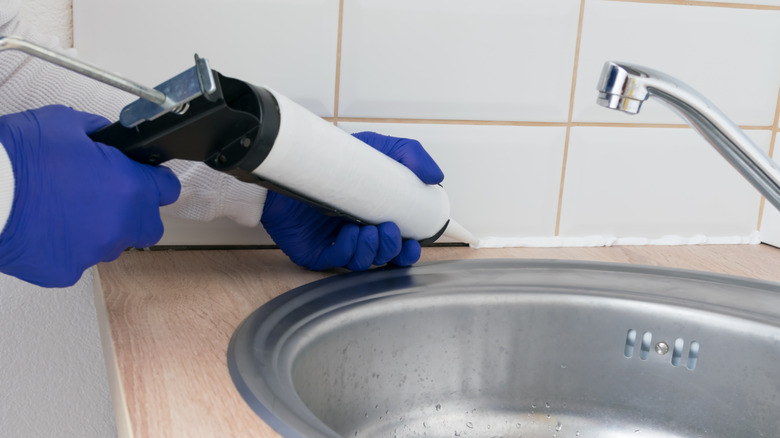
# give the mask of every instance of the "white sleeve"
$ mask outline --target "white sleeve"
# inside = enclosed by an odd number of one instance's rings
[[[219,217],[227,217],[244,226],[253,227],[259,225],[260,220],[267,193],[266,189],[254,184],[244,183],[229,175],[215,170],[200,162],[194,162],[179,160],[172,160],[163,164],[172,169],[182,183],[182,188],[179,198],[175,203],[161,208],[161,211],[174,217],[200,221],[209,221]]]
[[[0,232],[1,234],[10,214],[14,197],[15,183],[11,162],[5,149],[0,143]]]
[[[18,112],[51,104],[63,104],[79,110],[101,115],[111,120],[117,120],[120,110],[137,97],[57,66],[19,52],[6,50],[0,54],[0,115]],[[205,221],[220,217],[228,217],[243,225],[255,226],[259,224],[267,189],[254,185],[241,182],[231,176],[214,170],[202,163],[174,160],[164,164],[172,168],[182,182],[182,194],[177,202],[161,210],[165,213],[179,218]],[[19,0],[0,0],[0,36],[14,35],[62,52],[70,56],[77,56],[74,49],[63,50],[57,38],[41,34],[19,20]]]

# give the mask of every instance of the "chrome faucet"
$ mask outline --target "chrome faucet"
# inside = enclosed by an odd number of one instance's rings
[[[643,102],[653,95],[671,107],[696,130],[762,194],[780,211],[780,167],[748,138],[742,130],[701,94],[678,80],[666,74],[649,68],[625,63],[607,62],[603,67],[598,86],[599,94],[597,101],[598,105],[632,114],[638,113]]]

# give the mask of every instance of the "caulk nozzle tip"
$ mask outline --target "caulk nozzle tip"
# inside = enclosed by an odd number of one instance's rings
[[[479,247],[479,239],[454,220],[451,219],[443,235],[456,241],[468,243],[472,247]]]

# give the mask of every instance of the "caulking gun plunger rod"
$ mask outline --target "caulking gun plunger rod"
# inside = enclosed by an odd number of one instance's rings
[[[22,39],[11,36],[0,36],[0,50],[17,50],[47,61],[122,90],[159,105],[164,105],[169,98],[162,92],[145,86],[73,58],[68,57],[52,50],[30,43]]]

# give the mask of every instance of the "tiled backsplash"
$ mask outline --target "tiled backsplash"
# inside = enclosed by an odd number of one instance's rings
[[[571,129],[559,234],[568,237],[595,235],[615,236],[622,238],[643,236],[654,241],[666,236],[697,237],[748,236],[755,230],[761,195],[691,128],[610,127],[575,127]],[[767,152],[771,135],[762,131],[748,131],[749,137]]]
[[[600,67],[607,58],[644,65],[669,74],[693,87],[713,102],[736,123],[742,126],[769,127],[774,122],[780,84],[780,0],[773,9],[742,9],[734,7],[690,6],[612,1],[586,1],[582,28],[573,116],[574,122],[657,123],[681,123],[681,119],[662,105],[648,104],[638,116],[631,117],[618,112],[604,110],[593,103],[593,88],[597,82]]]
[[[731,242],[755,242],[759,225],[770,243],[780,243],[780,216],[767,204],[762,222],[762,199],[715,151],[670,110],[651,98],[638,116],[631,116],[597,107],[595,83],[605,60],[629,61],[664,71],[698,89],[743,128],[760,147],[771,152],[777,142],[780,107],[780,1],[570,0],[485,1],[445,0],[226,0],[218,2],[200,0],[134,1],[132,9],[119,0],[74,0],[74,44],[84,59],[152,85],[192,66],[192,53],[204,56],[223,74],[276,89],[350,132],[368,130],[419,139],[444,169],[454,218],[490,244],[529,245]],[[244,244],[271,243],[261,230],[249,230],[225,221],[205,224],[168,220],[163,244]]]
[[[500,126],[435,124],[399,124],[340,122],[339,126],[349,132],[370,131],[388,132],[399,137],[417,138],[426,147],[445,173],[445,187],[450,198],[452,216],[477,236],[554,236],[560,180],[560,170],[566,131],[563,127]]]
[[[339,107],[339,117],[369,117],[390,118],[565,122],[567,118],[577,35],[579,0],[556,0],[554,6],[548,0],[518,1],[405,0],[383,1],[344,0]]]

